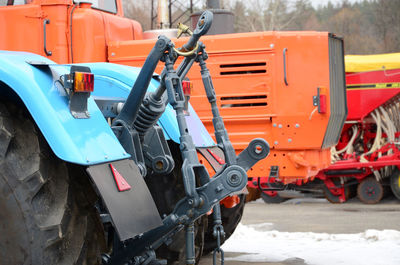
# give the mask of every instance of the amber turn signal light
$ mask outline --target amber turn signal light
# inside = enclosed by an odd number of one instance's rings
[[[92,73],[80,72],[74,72],[73,75],[73,91],[76,92],[93,92],[94,88],[94,76]]]

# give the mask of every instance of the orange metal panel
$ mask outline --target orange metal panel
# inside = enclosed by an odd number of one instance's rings
[[[328,33],[314,32],[259,32],[254,33],[231,34],[208,36],[201,39],[206,46],[209,57],[207,64],[211,73],[216,91],[218,104],[232,142],[237,152],[241,151],[252,138],[261,137],[267,140],[272,147],[270,156],[249,171],[249,177],[268,177],[270,165],[279,165],[282,182],[290,182],[300,179],[306,180],[330,164],[330,149],[320,150],[330,115],[329,88],[329,64]],[[108,61],[141,67],[155,40],[142,40],[144,41],[115,42],[108,46]],[[204,93],[198,66],[194,66],[188,75],[194,84],[191,102],[211,134],[213,133],[211,112]],[[327,98],[327,114],[321,114],[315,111],[312,99],[317,93],[317,87],[325,87]],[[283,48],[287,49],[286,66],[288,86],[284,82]],[[182,45],[187,39],[174,40],[177,46]],[[161,72],[161,64],[156,71]]]

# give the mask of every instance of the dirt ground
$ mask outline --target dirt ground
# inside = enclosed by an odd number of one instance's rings
[[[323,199],[293,199],[281,204],[266,204],[262,202],[253,202],[246,205],[242,222],[244,224],[273,223],[276,230],[283,232],[293,232],[342,233],[349,234],[362,232],[368,229],[375,229],[379,230],[388,229],[400,230],[400,201],[393,198],[386,199],[375,205],[364,205],[355,198],[343,204],[332,204]],[[224,261],[228,265],[259,265],[263,264],[286,265],[302,265],[307,264],[302,260],[297,258],[293,258],[276,263],[265,263],[233,261]],[[212,264],[212,255],[207,255],[201,260],[200,265]],[[225,253],[225,257],[233,257],[238,256],[242,253]]]

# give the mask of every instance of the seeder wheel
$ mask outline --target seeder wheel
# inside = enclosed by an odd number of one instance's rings
[[[351,186],[346,186],[340,183],[340,179],[339,178],[335,178],[333,179],[328,179],[324,181],[325,185],[323,186],[323,190],[325,198],[330,202],[335,204],[342,203],[346,202],[351,196]],[[331,181],[331,185],[327,184]]]
[[[275,204],[283,202],[287,199],[282,197],[277,193],[279,192],[276,191],[261,191],[261,197],[264,202],[270,204]]]
[[[379,202],[383,197],[384,193],[384,189],[381,183],[377,181],[374,177],[367,177],[359,183],[357,190],[357,195],[360,201],[366,204],[375,204]]]
[[[390,181],[390,186],[393,193],[396,198],[400,200],[400,172],[397,168],[396,170],[394,170],[391,176]]]

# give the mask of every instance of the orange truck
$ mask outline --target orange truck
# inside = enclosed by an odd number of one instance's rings
[[[208,36],[201,39],[207,48],[209,58],[207,63],[214,80],[218,104],[232,142],[237,152],[243,150],[246,142],[255,137],[263,138],[270,142],[271,152],[268,158],[262,161],[249,171],[249,185],[253,187],[261,187],[270,198],[278,196],[276,190],[282,189],[285,184],[307,182],[315,176],[318,171],[330,165],[330,148],[337,143],[347,114],[343,56],[343,41],[335,36],[325,32],[259,32]],[[108,62],[134,66],[142,65],[155,40],[143,40],[143,32],[139,23],[123,17],[122,0],[95,1],[91,3],[68,0],[9,0],[0,9],[0,50],[26,51],[45,56],[58,63]],[[212,132],[211,113],[204,103],[207,95],[200,89],[202,81],[197,64],[188,75],[193,84],[191,102],[208,129]],[[231,198],[226,205],[229,210],[223,219],[233,228],[226,230],[228,237],[235,228],[243,210],[243,203],[233,208],[238,202]],[[173,40],[179,46],[184,43],[185,39]],[[206,245],[204,249],[210,251],[212,246]],[[238,218],[230,218],[234,215]]]

